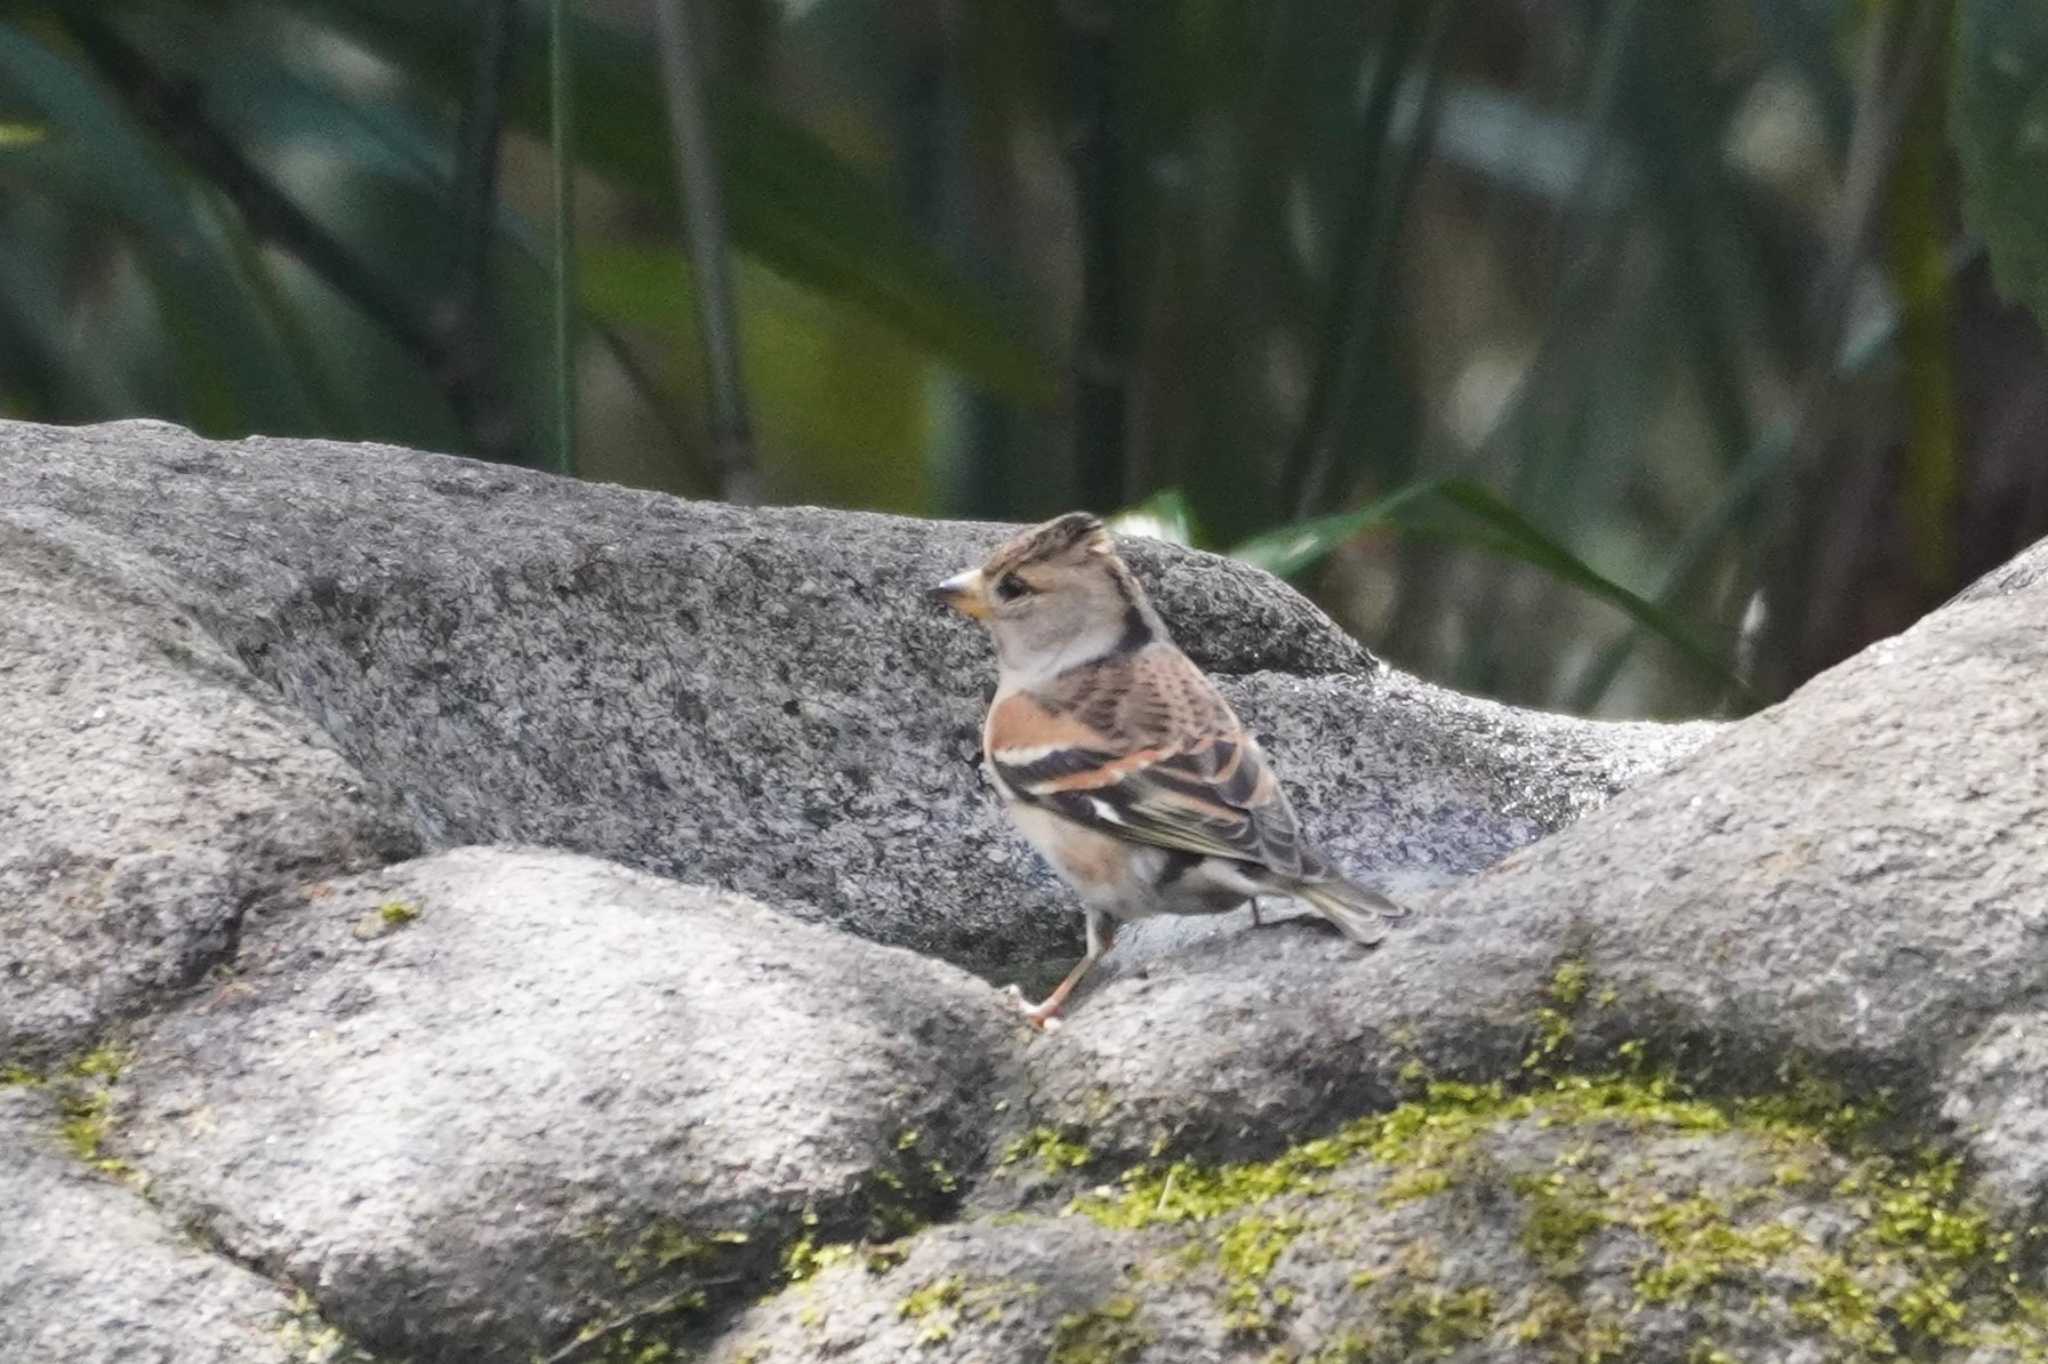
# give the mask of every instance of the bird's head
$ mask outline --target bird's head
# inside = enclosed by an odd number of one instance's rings
[[[1117,554],[1109,533],[1095,516],[1077,512],[1066,514],[1012,537],[981,566],[953,576],[930,590],[933,596],[961,614],[982,621],[992,636],[1004,674],[1027,680],[1052,676],[1068,667],[1164,637],[1164,630],[1138,583]]]

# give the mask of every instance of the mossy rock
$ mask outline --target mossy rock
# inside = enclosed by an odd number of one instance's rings
[[[899,1269],[837,1266],[743,1315],[720,1349],[778,1359],[1060,1360],[1080,1364],[1246,1359],[1326,1364],[1439,1359],[1739,1361],[1942,1357],[2048,1359],[2048,1302],[2030,1286],[2031,1236],[1999,1225],[1966,1196],[1958,1164],[1937,1154],[1882,1150],[1863,1112],[1815,1104],[1810,1094],[1715,1102],[1689,1097],[1666,1079],[1547,1077],[1516,1094],[1498,1086],[1432,1085],[1424,1097],[1258,1163],[1142,1165],[1073,1199],[1059,1214],[1011,1213],[920,1237]],[[1026,1145],[1070,1154],[1076,1140]]]

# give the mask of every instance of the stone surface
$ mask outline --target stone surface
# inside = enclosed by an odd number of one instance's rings
[[[292,1297],[256,1275],[178,1236],[130,1189],[80,1163],[56,1138],[56,1098],[38,1086],[0,1085],[0,1334],[0,1358],[18,1364],[114,1360],[135,1364],[293,1364],[308,1357],[294,1345],[318,1342],[322,1329]]]
[[[1212,1154],[1241,1155],[1387,1101],[1404,1066],[1455,1076],[1513,1073],[1565,962],[1599,999],[1580,1029],[1589,1053],[1637,1038],[1697,1079],[1728,1088],[1767,1088],[1796,1063],[1867,1093],[1887,1087],[1910,1113],[1939,1108],[1961,1047],[1994,1015],[2037,998],[2048,982],[2048,602],[2033,589],[1964,601],[1851,660],[1563,831],[1446,890],[1380,951],[1358,952],[1305,924],[1204,944],[1137,980],[1114,982],[1087,1003],[1086,1020],[1031,1054],[1041,1122],[1088,1124],[1112,1150],[1141,1153],[1161,1140]]]
[[[2048,1015],[2032,1010],[1995,1018],[1965,1048],[1946,1081],[1941,1116],[1955,1128],[1982,1174],[1980,1189],[1987,1201],[2011,1218],[2038,1219],[2048,1207]]]
[[[310,889],[303,905],[266,912],[246,925],[235,979],[164,1017],[141,1044],[117,1087],[110,1150],[147,1174],[154,1199],[244,1261],[308,1289],[334,1323],[371,1350],[443,1360],[503,1360],[553,1352],[583,1328],[653,1306],[702,1282],[714,1298],[771,1269],[808,1211],[823,1236],[939,1214],[956,1180],[980,1159],[994,1071],[1020,1039],[995,990],[951,967],[793,921],[760,906],[564,853],[465,850]]]
[[[1946,1207],[1933,1168],[1879,1155],[1847,1157],[1809,1128],[1750,1109],[1660,1098],[1646,1087],[1613,1085],[1540,1092],[1520,1101],[1485,1093],[1437,1096],[1265,1165],[1211,1170],[1181,1166],[1081,1192],[1063,1214],[1022,1213],[934,1231],[903,1247],[869,1248],[758,1304],[731,1324],[710,1361],[1056,1361],[1060,1364],[1200,1364],[1225,1360],[1384,1364],[1440,1358],[1476,1361],[1757,1361],[1961,1357],[1966,1340],[2019,1353],[2048,1343],[2029,1299],[2004,1285],[1993,1250],[1959,1251],[1966,1237],[1921,1235]]]
[[[997,975],[1076,951],[1080,923],[1071,899],[1001,819],[978,771],[978,733],[994,667],[981,633],[926,601],[924,587],[987,554],[1008,529],[793,508],[747,511],[384,447],[276,440],[211,443],[159,423],[126,423],[78,430],[0,424],[0,504],[33,507],[153,565],[182,608],[320,727],[378,790],[401,802],[431,846],[515,841],[562,847],[761,897],[791,912]],[[1549,830],[1702,740],[1710,727],[1615,726],[1531,716],[1468,701],[1390,674],[1296,594],[1241,564],[1136,541],[1130,555],[1189,652],[1218,675],[1254,727],[1283,741],[1288,782],[1311,797],[1306,816],[1361,871],[1410,886],[1466,872]],[[1134,934],[1132,961],[1152,950]]]
[[[114,1021],[137,1014],[232,958],[240,920],[251,901],[297,879],[403,856],[416,845],[410,831],[368,799],[356,774],[306,718],[281,703],[178,607],[155,569],[126,550],[26,509],[0,510],[0,742],[0,1063],[37,1064],[80,1047]]]
[[[988,801],[972,758],[989,669],[984,643],[915,594],[1002,532],[810,511],[742,512],[400,452],[268,441],[223,446],[138,424],[76,432],[0,426],[0,582],[27,628],[0,638],[0,695],[29,706],[31,742],[0,735],[6,824],[104,859],[169,848],[172,874],[134,880],[91,954],[30,946],[0,1018],[48,1054],[115,1026],[133,1052],[86,1131],[51,1083],[0,1091],[0,1150],[33,1153],[0,1174],[0,1286],[30,1284],[31,1317],[0,1295],[0,1341],[84,1340],[165,1274],[190,1283],[196,1352],[239,1316],[249,1275],[366,1350],[430,1360],[959,1361],[1757,1360],[2045,1358],[2042,996],[2048,989],[2048,587],[2037,548],[1908,632],[1847,662],[1774,709],[1732,726],[1596,726],[1458,699],[1378,666],[1284,589],[1243,569],[1157,546],[1132,552],[1170,618],[1268,741],[1310,828],[1346,866],[1413,899],[1416,917],[1366,952],[1305,921],[1141,925],[1056,1035],[1026,1034],[984,979],[1069,948],[1070,908]],[[150,1247],[132,1284],[85,1274],[76,1249],[5,1237],[79,1190],[88,1234]],[[25,860],[26,837],[0,846],[1,882],[46,937],[65,898]],[[409,841],[492,843],[331,880],[343,867],[391,861]],[[83,1171],[126,1161],[131,1189]]]

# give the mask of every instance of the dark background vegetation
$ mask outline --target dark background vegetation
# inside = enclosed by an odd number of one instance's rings
[[[61,423],[155,414],[213,434],[316,434],[452,450],[703,496],[1025,519],[1081,504],[1285,571],[1377,650],[1429,677],[1524,703],[1619,715],[1736,712],[1770,701],[2048,532],[2048,368],[2035,315],[2048,315],[2048,8],[2034,0],[1220,0],[1149,5],[1031,0],[585,0],[55,0],[0,6],[0,413]]]

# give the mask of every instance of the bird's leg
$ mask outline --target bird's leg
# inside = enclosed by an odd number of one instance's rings
[[[1036,1005],[1024,1005],[1014,986],[1010,989],[1017,997],[1027,1023],[1036,1030],[1049,1031],[1058,1026],[1059,1015],[1069,995],[1100,959],[1114,946],[1118,922],[1107,914],[1091,909],[1086,912],[1087,948],[1085,955],[1050,994]]]
[[[1248,901],[1250,909],[1252,927],[1258,928],[1263,926],[1261,917],[1258,897],[1252,896]]]

